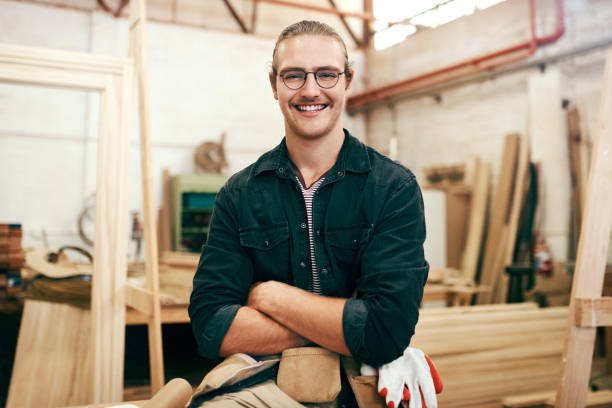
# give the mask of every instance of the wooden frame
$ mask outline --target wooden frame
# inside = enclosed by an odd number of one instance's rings
[[[127,268],[128,222],[127,184],[130,123],[132,108],[133,64],[131,59],[21,46],[0,44],[0,82],[47,87],[54,87],[99,92],[101,98],[99,122],[95,235],[91,313],[90,374],[90,395],[87,402],[121,401],[123,386],[123,366],[126,304],[125,293]],[[9,405],[12,397],[9,391]],[[18,344],[17,355],[21,351]]]

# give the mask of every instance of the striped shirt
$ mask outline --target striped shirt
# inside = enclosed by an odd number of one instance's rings
[[[305,203],[307,218],[308,231],[312,271],[312,278],[310,290],[313,293],[322,294],[322,292],[316,261],[314,245],[312,212],[313,198],[315,193],[324,180],[324,176],[319,179],[308,188],[305,188],[304,184],[301,180],[300,174],[299,173],[295,176],[299,184]]]

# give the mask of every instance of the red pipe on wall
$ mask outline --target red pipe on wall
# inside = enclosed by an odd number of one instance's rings
[[[529,0],[531,39],[524,43],[497,51],[440,69],[389,84],[351,96],[347,101],[347,108],[349,112],[368,105],[384,101],[430,86],[450,81],[472,74],[522,60],[527,58],[535,53],[538,45],[544,45],[555,41],[565,33],[563,0],[555,0],[556,17],[555,30],[552,34],[542,37],[537,37],[535,33],[535,0]]]

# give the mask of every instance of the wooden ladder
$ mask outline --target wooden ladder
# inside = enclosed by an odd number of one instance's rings
[[[585,407],[597,326],[612,326],[612,297],[602,297],[602,293],[608,247],[612,225],[612,48],[607,52],[598,123],[597,134],[592,156],[593,157],[588,180],[583,222],[578,247],[578,254],[573,279],[571,298],[560,376],[555,403],[556,408]]]

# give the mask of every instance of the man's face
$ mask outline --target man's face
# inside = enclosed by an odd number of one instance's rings
[[[294,90],[287,87],[280,76],[292,69],[297,69],[308,72],[315,72],[323,68],[343,73],[345,59],[343,49],[339,42],[332,37],[315,35],[300,35],[283,41],[279,45],[276,62],[278,74],[275,79],[272,73],[270,78],[275,99],[277,99],[284,117],[287,136],[291,135],[307,139],[317,139],[333,133],[342,131],[341,115],[350,83],[344,74],[340,75],[338,82],[334,87],[327,89],[321,88],[316,82],[313,74],[308,74],[306,82],[300,89]]]

